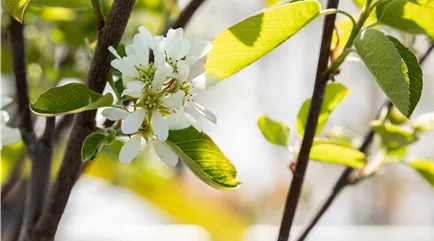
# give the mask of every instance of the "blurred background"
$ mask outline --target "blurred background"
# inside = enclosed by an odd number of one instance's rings
[[[57,240],[208,240],[223,241],[274,240],[277,234],[276,226],[280,223],[283,207],[292,175],[287,165],[294,159],[285,149],[268,144],[257,127],[257,118],[263,114],[287,122],[295,131],[295,121],[301,103],[312,94],[323,21],[321,17],[257,62],[200,95],[198,101],[218,115],[218,126],[203,120],[204,131],[210,135],[238,170],[238,179],[243,183],[237,190],[219,192],[203,183],[181,164],[174,169],[159,163],[153,163],[138,157],[129,165],[119,164],[118,158],[121,142],[104,149],[103,154],[86,166],[84,174],[75,186],[59,228]],[[414,171],[405,166],[399,165],[382,169],[378,175],[344,190],[321,220],[319,224],[347,230],[346,225],[398,225],[407,227],[410,233],[427,232],[434,238],[434,192],[431,186]],[[31,101],[48,88],[73,81],[84,81],[96,38],[96,26],[91,9],[77,9],[28,7],[25,17],[26,55]],[[361,63],[353,58],[345,64],[336,79],[352,90],[333,113],[324,130],[323,136],[338,126],[352,131],[362,137],[386,98]],[[268,6],[266,0],[208,0],[201,6],[185,29],[187,39],[212,40],[219,32]],[[1,179],[3,187],[15,178],[13,189],[2,202],[2,228],[15,221],[17,212],[21,209],[29,168],[22,142],[1,149]],[[124,36],[123,43],[129,44],[138,27],[144,25],[154,34],[158,34],[178,16],[189,0],[138,0]],[[311,162],[309,167],[295,221],[298,226],[306,223],[329,192],[344,167]],[[11,18],[2,8],[1,77],[1,95],[14,96],[10,43],[7,28]],[[434,55],[424,63],[424,91],[414,116],[434,111]],[[409,150],[408,157],[434,159],[433,134],[425,134]],[[52,178],[57,172],[68,135],[68,127],[57,136]],[[313,230],[312,240],[338,240],[330,236],[338,229],[323,229]],[[420,55],[427,48],[427,39],[418,36],[414,51]],[[341,1],[340,8],[356,15],[358,10],[352,1]],[[42,132],[44,124],[42,117],[35,121],[36,131]],[[14,103],[7,110],[13,119],[17,117]],[[204,60],[195,67],[196,74],[201,73]],[[110,1],[104,1],[105,14],[109,11]],[[292,131],[292,140],[296,143],[301,139]],[[58,123],[68,124],[70,120],[59,117]],[[402,39],[407,37],[386,29],[390,33]],[[409,229],[417,225],[423,229]],[[403,227],[394,231],[404,231]]]

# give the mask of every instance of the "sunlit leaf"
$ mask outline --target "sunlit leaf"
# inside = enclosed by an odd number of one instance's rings
[[[317,125],[316,135],[319,135],[322,130],[328,119],[330,114],[345,97],[349,93],[349,89],[348,89],[343,85],[339,83],[328,83],[326,89],[322,106],[320,114],[318,121],[318,127]],[[305,127],[307,122],[308,113],[309,113],[311,99],[309,97],[302,105],[298,114],[296,123],[297,131],[300,136],[304,136],[305,131]]]
[[[335,126],[331,128],[327,134],[327,137],[331,139],[335,139],[344,142],[353,147],[358,146],[360,145],[363,138],[363,137],[352,131],[346,128],[339,126]]]
[[[416,131],[423,132],[434,131],[434,113],[427,113],[420,116],[419,116],[412,121],[411,124],[415,129]]]
[[[108,134],[99,132],[93,133],[88,136],[85,140],[82,146],[81,152],[82,154],[82,160],[83,162],[91,160],[94,160],[99,154],[104,146],[105,145],[109,145],[113,143],[115,137],[115,133],[112,129]]]
[[[409,165],[414,169],[431,184],[432,187],[434,187],[434,161],[432,160],[428,160],[422,159],[420,160],[415,160],[410,162]]]
[[[404,115],[409,118],[413,112],[420,98],[422,87],[422,72],[416,58],[412,52],[393,37],[386,36],[380,31],[373,29],[367,29],[361,33],[355,42],[355,47],[360,57],[378,84],[389,99],[398,109]]]
[[[273,120],[269,118],[266,116],[261,116],[258,120],[258,124],[259,128],[266,139],[270,142],[276,145],[286,146],[288,145],[288,141],[290,130],[290,129],[285,123],[278,121]]]
[[[318,17],[320,12],[320,5],[317,1],[307,0],[308,1],[297,2],[275,7],[248,18],[221,32],[213,41],[213,48],[208,54],[207,61],[205,65],[205,71],[211,82],[217,82],[226,78],[236,73],[275,48],[295,34],[309,23]]]
[[[62,86],[48,89],[37,98],[35,102],[31,104],[31,110],[39,115],[46,116],[51,116],[62,115],[81,112],[109,106],[113,104],[113,96],[109,93],[102,95],[90,89],[83,84],[79,83],[72,83]]]
[[[218,189],[231,189],[237,187],[240,183],[236,178],[237,171],[234,166],[224,155],[216,144],[212,140],[209,136],[202,132],[198,132],[195,128],[191,127],[185,129],[173,131],[170,131],[169,136],[166,142],[172,149],[184,162],[193,172],[194,174],[207,184]]]
[[[416,34],[426,34],[434,39],[434,8],[430,7],[417,5],[404,0],[390,0],[379,3],[376,9],[377,17],[379,22],[386,25],[409,33]],[[433,2],[426,4],[432,6],[433,6]]]
[[[28,4],[31,0],[5,0],[4,2],[7,9],[13,18],[22,23],[23,19],[24,12]]]
[[[365,154],[355,149],[338,145],[332,144],[316,144],[318,145],[313,145],[310,154],[310,159],[317,161],[333,164],[344,165],[351,167],[356,168],[362,167],[364,164],[366,159]]]
[[[91,0],[42,0],[32,0],[31,5],[47,7],[58,7],[76,9],[83,9],[90,8],[92,7],[91,2]]]
[[[335,138],[315,138],[313,142],[313,145],[329,144],[336,145],[344,147],[352,148],[352,145],[348,142],[344,140]]]
[[[405,116],[400,113],[398,109],[394,106],[390,109],[390,110],[388,114],[388,118],[391,122],[392,124],[399,125],[404,123],[408,121],[408,120]]]
[[[399,149],[409,145],[413,143],[418,140],[418,138],[415,133],[406,130],[396,125],[391,124],[387,123],[382,123],[378,121],[371,122],[371,126],[374,131],[381,136],[383,145],[389,149]]]

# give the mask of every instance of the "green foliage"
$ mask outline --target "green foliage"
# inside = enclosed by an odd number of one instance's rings
[[[378,121],[371,122],[371,126],[374,131],[381,136],[382,142],[383,145],[390,150],[394,150],[402,148],[407,146],[419,140],[415,133],[406,130],[396,125],[391,124],[387,123],[382,123]]]
[[[109,93],[102,95],[90,89],[82,83],[72,83],[62,86],[48,89],[37,98],[35,102],[31,104],[31,110],[39,115],[46,116],[54,116],[75,113],[97,109],[97,108],[111,106],[113,102],[113,96]]]
[[[395,106],[393,106],[390,110],[388,114],[388,118],[392,124],[399,125],[404,123],[408,121],[408,119],[399,112]]]
[[[363,166],[365,162],[366,158],[365,154],[353,148],[340,145],[331,144],[327,143],[318,143],[313,145],[310,153],[310,159],[321,162],[340,165],[344,165],[355,168],[359,168]]]
[[[5,0],[4,2],[7,9],[13,18],[22,23],[23,19],[24,12],[30,0]]]
[[[50,7],[58,7],[74,9],[85,9],[89,8],[90,9],[92,7],[91,2],[91,0],[60,0],[62,1],[56,0],[31,0],[31,5],[37,6]]]
[[[319,135],[327,121],[331,113],[337,106],[345,97],[349,93],[349,89],[348,89],[343,85],[339,83],[328,83],[326,89],[323,102],[321,109],[320,115],[318,120],[318,124],[316,132],[316,135]],[[304,136],[305,131],[305,127],[307,122],[311,99],[309,97],[302,105],[298,114],[296,123],[297,131],[300,136]]]
[[[433,4],[432,2],[428,3],[426,0],[426,6],[422,6],[414,4],[404,0],[390,0],[379,3],[376,8],[377,17],[379,22],[394,28],[413,34],[425,34],[429,36],[434,40],[434,8],[432,8]],[[423,2],[422,0],[417,2]]]
[[[279,0],[265,0],[265,5],[269,7],[275,5],[281,1]]]
[[[316,1],[308,0],[306,1],[292,3],[270,9],[248,18],[221,32],[213,41],[213,48],[208,54],[207,61],[205,65],[205,71],[208,77],[215,81],[220,81],[234,74],[249,65],[275,48],[295,34],[309,23],[318,17],[320,12],[320,4]]]
[[[383,32],[373,29],[365,29],[355,41],[355,47],[360,57],[378,84],[389,99],[398,109],[404,115],[409,119],[420,98],[422,87],[422,72],[414,54],[397,40],[389,36],[385,36]]]
[[[434,187],[434,161],[432,160],[420,159],[422,160],[415,160],[410,162],[409,165],[414,169],[431,184],[432,187]]]
[[[216,144],[212,140],[209,136],[202,132],[198,132],[195,128],[191,127],[185,129],[173,131],[170,131],[169,136],[166,142],[193,172],[198,177],[207,184],[218,189],[230,189],[235,188],[240,184],[236,177],[237,172],[234,166],[224,155]]]
[[[258,118],[258,124],[259,128],[266,139],[273,144],[278,145],[285,146],[285,148],[288,144],[290,129],[284,122],[276,121],[275,121],[271,119],[266,116],[262,116]]]
[[[107,133],[98,132],[90,134],[85,140],[82,147],[81,151],[82,155],[82,160],[83,162],[91,160],[94,160],[100,153],[105,145],[111,145],[115,139],[115,131],[112,129]]]

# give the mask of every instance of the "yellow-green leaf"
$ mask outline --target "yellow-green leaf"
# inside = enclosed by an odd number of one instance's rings
[[[69,114],[92,110],[102,107],[111,106],[114,100],[112,94],[108,93],[103,95],[92,90],[83,84],[79,83],[73,83],[62,86],[48,89],[37,98],[35,102],[30,105],[32,111],[38,115],[47,116],[53,116]]]
[[[5,0],[4,2],[7,9],[13,18],[22,23],[23,19],[24,12],[28,4],[31,0]]]
[[[104,145],[108,145],[112,144],[115,139],[115,132],[112,128],[109,133],[100,133],[102,132],[91,133],[85,140],[82,146],[81,152],[82,154],[82,160],[83,162],[91,160],[94,160],[99,154],[104,146]]]
[[[420,159],[422,160],[415,160],[410,162],[409,165],[414,169],[431,184],[432,187],[434,187],[434,161],[432,160]]]
[[[371,126],[374,131],[381,136],[383,145],[389,149],[394,150],[402,148],[419,140],[415,133],[406,130],[396,125],[388,123],[383,123],[379,121],[371,121]]]
[[[431,113],[427,113],[419,116],[412,121],[411,124],[415,129],[415,130],[419,132],[423,132],[434,131],[434,114],[432,111]]]
[[[364,153],[352,148],[339,145],[331,144],[317,144],[313,145],[310,153],[310,159],[313,160],[328,163],[340,165],[344,165],[355,168],[359,168],[363,166],[365,162],[366,158]]]
[[[317,1],[311,0],[306,0],[275,7],[248,18],[221,32],[213,41],[213,48],[208,54],[207,61],[205,65],[205,71],[211,83],[215,83],[232,75],[244,68],[278,46],[286,40],[295,34],[309,23],[318,17],[320,12],[320,5]]]
[[[328,83],[326,89],[317,126],[316,135],[319,135],[322,130],[328,119],[330,114],[345,97],[349,93],[349,89],[348,89],[343,85],[339,83]],[[298,114],[296,123],[297,131],[300,136],[304,136],[310,105],[311,100],[309,97],[302,105]]]
[[[237,171],[234,166],[224,155],[216,144],[212,140],[209,136],[202,132],[197,131],[194,127],[190,127],[180,130],[170,131],[169,136],[166,142],[172,149],[184,162],[193,172],[194,174],[207,184],[218,189],[229,189],[236,188],[240,183],[236,178]]]
[[[259,128],[266,139],[270,142],[276,145],[287,146],[289,137],[290,129],[286,124],[280,121],[276,121],[271,119],[266,116],[262,116],[258,118],[258,124]]]
[[[386,36],[380,31],[373,29],[367,29],[361,33],[355,42],[355,47],[360,57],[378,84],[389,99],[397,108],[403,114],[409,119],[420,98],[422,90],[422,71],[414,54],[397,40],[390,36]]]
[[[421,6],[404,0],[390,0],[379,3],[376,8],[377,17],[379,22],[389,26],[409,33],[416,34],[425,34],[429,36],[434,40],[434,13],[433,2],[425,3],[425,6]]]

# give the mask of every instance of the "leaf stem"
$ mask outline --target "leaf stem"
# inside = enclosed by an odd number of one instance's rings
[[[96,20],[98,32],[99,34],[102,29],[105,23],[105,18],[102,9],[101,5],[100,0],[91,0],[92,5],[93,9],[94,16]]]
[[[342,10],[336,9],[327,9],[322,11],[321,11],[320,15],[326,15],[339,13],[344,15],[350,19],[354,27],[357,23],[353,16],[347,12]]]
[[[283,216],[280,227],[278,241],[287,241],[289,237],[296,210],[305,176],[309,160],[309,156],[317,126],[327,82],[330,76],[327,71],[331,44],[336,18],[336,14],[326,15],[323,27],[323,32],[321,46],[316,75],[315,84],[312,96],[311,104],[305,129],[305,133],[300,150],[294,174],[288,194],[285,205]],[[340,0],[328,0],[327,8],[337,8]]]
[[[333,187],[331,192],[327,198],[313,218],[302,232],[300,236],[295,240],[299,241],[303,241],[308,235],[313,228],[328,209],[337,196],[347,185],[351,183],[349,179],[354,170],[353,168],[347,167],[340,176]],[[362,145],[360,146],[359,151],[366,152],[368,148],[371,144],[374,136],[374,132],[372,127],[367,134],[366,134]],[[434,48],[434,42],[423,55],[419,58],[419,64],[422,65],[433,50]],[[385,107],[388,111],[394,106],[388,99],[385,104],[381,108],[378,115],[377,119],[381,117],[382,111]]]

